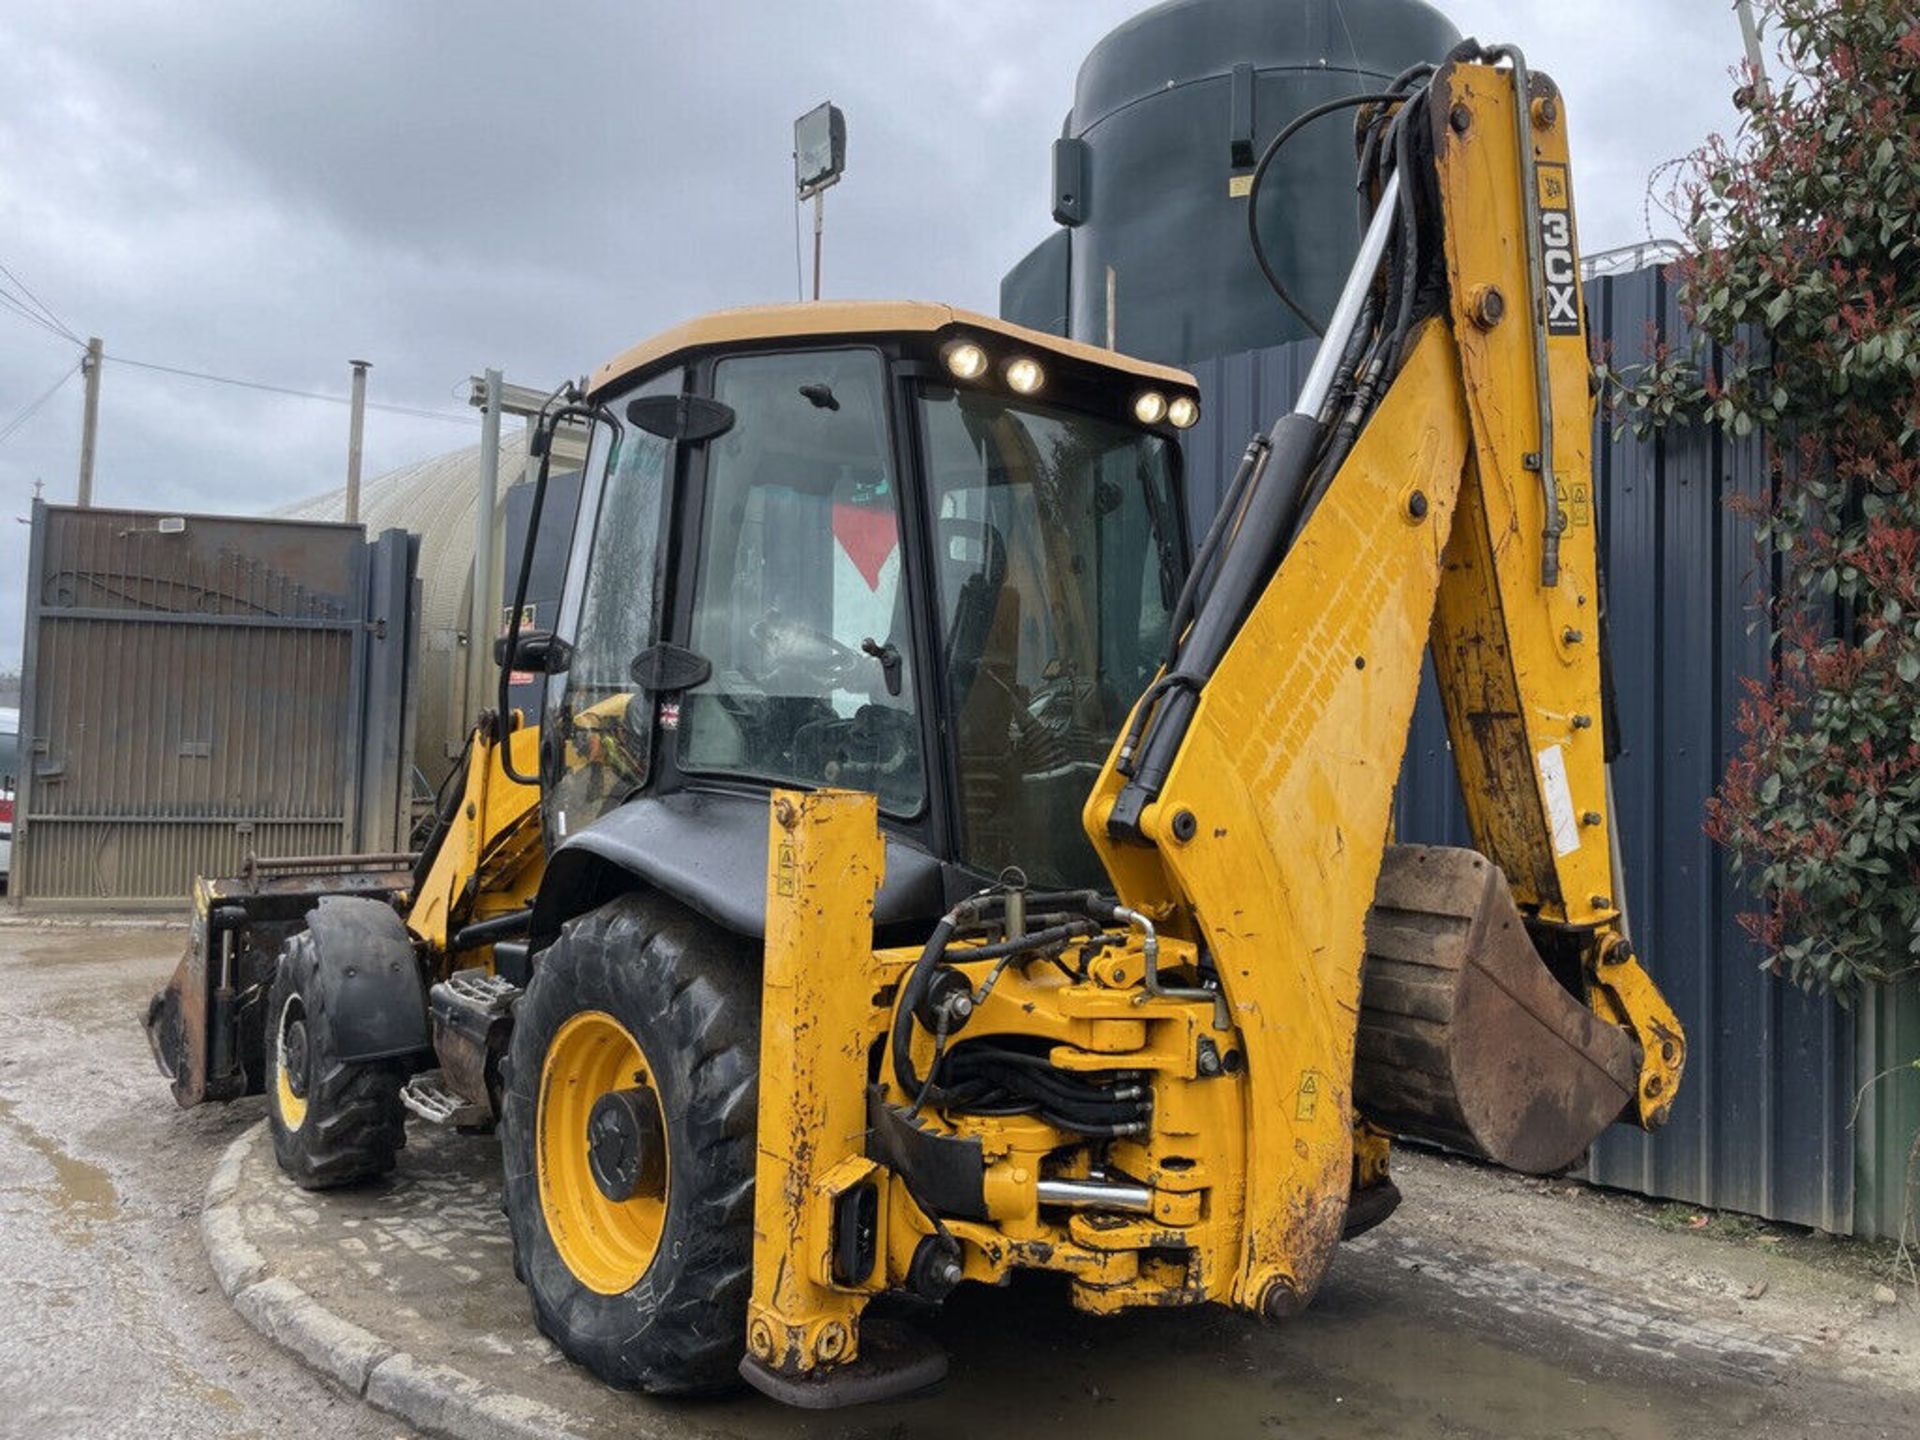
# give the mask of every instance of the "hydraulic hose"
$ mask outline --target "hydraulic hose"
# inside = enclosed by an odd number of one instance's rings
[[[1288,141],[1310,122],[1341,110],[1371,104],[1397,104],[1408,100],[1408,95],[1388,91],[1363,93],[1339,98],[1309,108],[1285,125],[1262,152],[1249,183],[1247,209],[1249,237],[1255,260],[1264,277],[1280,299],[1315,336],[1323,337],[1328,331],[1293,295],[1274,269],[1258,230],[1258,200],[1260,191],[1271,163]]]

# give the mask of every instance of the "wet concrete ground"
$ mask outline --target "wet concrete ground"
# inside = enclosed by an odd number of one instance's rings
[[[6,926],[0,929],[0,1315],[0,1438],[265,1437],[293,1435],[365,1440],[410,1432],[344,1396],[257,1335],[228,1306],[205,1261],[196,1220],[211,1164],[253,1116],[219,1108],[179,1113],[151,1064],[136,1016],[184,942],[184,931]]]
[[[1647,1225],[1647,1208],[1566,1185],[1548,1187],[1422,1156],[1400,1167],[1408,1205],[1383,1229],[1344,1250],[1313,1309],[1295,1324],[1270,1328],[1222,1311],[1096,1319],[1076,1315],[1045,1277],[1005,1292],[965,1287],[929,1326],[953,1352],[952,1378],[930,1399],[829,1416],[790,1413],[751,1397],[663,1410],[596,1385],[532,1332],[496,1208],[498,1164],[489,1138],[417,1130],[394,1181],[324,1199],[286,1188],[258,1149],[245,1170],[249,1228],[280,1269],[322,1303],[399,1345],[573,1414],[586,1434],[613,1437],[664,1419],[680,1433],[824,1437],[1096,1436],[1547,1437],[1622,1440],[1920,1435],[1920,1327],[1914,1306],[1876,1307],[1869,1277]],[[232,1316],[205,1263],[194,1218],[213,1160],[259,1112],[257,1103],[178,1113],[152,1070],[134,1016],[181,943],[180,932],[42,929],[0,925],[0,967],[11,1001],[0,1021],[0,1435],[395,1435],[405,1428],[315,1379]]]

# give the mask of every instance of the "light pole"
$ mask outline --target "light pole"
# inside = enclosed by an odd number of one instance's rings
[[[812,300],[819,301],[821,288],[824,191],[840,180],[845,168],[846,131],[844,115],[837,106],[828,101],[801,116],[794,125],[794,149],[796,196],[798,201],[813,199],[813,257]]]

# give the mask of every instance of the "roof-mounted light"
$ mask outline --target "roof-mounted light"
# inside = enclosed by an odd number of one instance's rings
[[[971,341],[962,340],[951,343],[943,351],[942,358],[947,370],[957,379],[970,381],[978,379],[986,373],[989,363],[987,354],[981,346]]]
[[[1030,357],[1022,356],[1009,361],[1004,370],[1004,377],[1008,386],[1018,394],[1031,395],[1039,391],[1045,383],[1045,371],[1038,361]]]
[[[1157,425],[1165,419],[1168,413],[1168,403],[1165,395],[1156,390],[1147,390],[1142,392],[1134,399],[1133,412],[1136,419],[1143,425]]]

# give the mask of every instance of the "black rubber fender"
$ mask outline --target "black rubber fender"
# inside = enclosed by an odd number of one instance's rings
[[[426,984],[413,941],[399,915],[385,902],[365,897],[331,896],[322,898],[307,917],[317,956],[310,1010],[328,1016],[332,1055],[343,1063],[356,1064],[432,1053]]]

